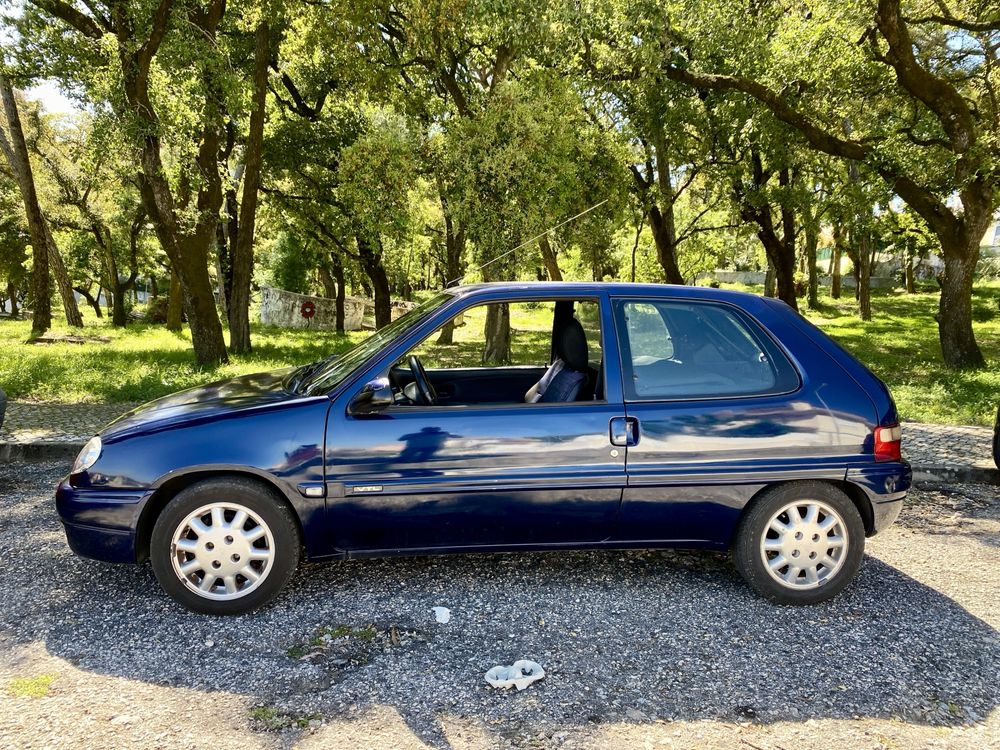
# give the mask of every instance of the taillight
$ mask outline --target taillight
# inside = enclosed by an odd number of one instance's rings
[[[887,426],[876,427],[874,431],[874,457],[876,462],[901,461],[901,442],[902,432],[899,423]]]

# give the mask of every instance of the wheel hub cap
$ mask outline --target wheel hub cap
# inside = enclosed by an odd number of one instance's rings
[[[788,504],[772,516],[761,539],[760,554],[769,575],[782,586],[797,590],[816,588],[828,582],[841,568],[846,556],[849,541],[845,523],[837,511],[822,501],[806,500]]]
[[[260,517],[248,508],[236,503],[213,503],[201,507],[190,514],[178,525],[172,538],[171,561],[174,572],[187,587],[201,597],[216,600],[230,600],[245,596],[260,586],[270,572],[274,551],[274,540],[270,529]]]

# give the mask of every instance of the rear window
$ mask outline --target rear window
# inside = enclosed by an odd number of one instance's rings
[[[626,400],[644,401],[757,396],[791,392],[799,386],[799,379],[795,369],[782,352],[757,324],[730,306],[711,303],[671,300],[622,299],[615,302],[615,316],[621,339]]]

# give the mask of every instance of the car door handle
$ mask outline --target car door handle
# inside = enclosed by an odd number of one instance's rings
[[[637,418],[633,417],[616,417],[611,419],[609,427],[611,444],[617,446],[624,446],[628,447],[637,445],[639,441],[639,423]]]

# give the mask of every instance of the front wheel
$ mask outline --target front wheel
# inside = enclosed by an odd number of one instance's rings
[[[765,492],[744,515],[739,527],[733,551],[734,562],[738,570],[756,592],[774,602],[785,604],[813,604],[830,599],[846,587],[856,575],[864,554],[865,532],[861,516],[853,503],[843,492],[828,484],[817,482],[803,482],[779,486]]]
[[[162,588],[179,603],[196,612],[218,615],[245,613],[258,608],[274,599],[294,572],[299,560],[300,539],[292,511],[269,489],[255,481],[239,478],[221,478],[200,482],[188,487],[171,500],[157,519],[151,536],[150,557],[154,573]]]

